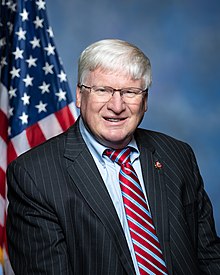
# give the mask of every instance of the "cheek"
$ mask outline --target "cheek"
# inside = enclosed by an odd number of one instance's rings
[[[142,120],[147,109],[147,105],[146,102],[142,102],[138,107],[133,109],[134,110],[130,112],[132,113],[130,127],[136,127],[134,128],[138,127],[138,126]]]
[[[84,115],[92,110],[93,103],[92,102],[88,94],[82,93],[80,93],[77,98],[77,102],[78,106],[77,107],[79,106],[81,113],[81,114],[85,114]]]
[[[81,101],[81,105],[80,112],[85,122],[87,122],[88,125],[93,125],[94,128],[96,123],[97,125],[99,122],[100,117],[99,113],[100,113],[101,106],[98,106],[101,104],[98,104],[88,98],[89,97],[84,98],[82,97]]]
[[[140,105],[138,106],[135,107],[137,108],[134,108],[132,113],[135,114],[136,117],[140,117],[141,118],[147,110],[147,101],[142,101]]]

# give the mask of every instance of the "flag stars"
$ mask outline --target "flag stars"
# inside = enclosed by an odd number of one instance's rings
[[[33,83],[32,82],[34,78],[32,76],[31,78],[29,74],[28,74],[25,76],[27,77],[22,80],[25,82],[25,87],[32,86],[33,86]]]
[[[34,106],[38,109],[38,113],[45,112],[47,112],[46,107],[48,104],[47,103],[43,103],[41,100],[38,105],[36,105]]]
[[[59,79],[60,77],[60,82],[66,82],[67,81],[67,77],[63,70],[61,70],[60,74],[58,74]]]
[[[5,37],[4,37],[0,39],[0,47],[4,46],[5,44],[6,46],[6,41]]]
[[[21,97],[21,101],[22,100],[24,105],[29,105],[30,103],[30,96],[27,95],[27,93],[24,93],[23,97]]]
[[[20,27],[19,26],[19,31],[15,33],[18,35],[18,39],[19,41],[23,39],[24,40],[26,40],[25,33],[26,35],[26,31],[25,31]]]
[[[28,21],[28,13],[26,9],[25,10],[24,8],[22,13],[20,13],[20,15],[22,18],[22,22],[26,21],[27,19]]]
[[[42,10],[41,9],[45,10],[45,5],[46,5],[45,1],[41,0],[37,1],[36,0],[37,7],[38,5],[38,10]]]
[[[8,7],[10,7],[8,8],[12,10],[10,11],[16,12],[16,3],[13,4],[12,2],[8,1],[9,3]]]
[[[13,65],[12,71],[11,69],[10,74],[12,75],[12,79],[14,79],[16,77],[20,77],[19,71],[20,73],[20,68],[16,69]]]
[[[1,68],[7,66],[8,70],[9,84],[7,88],[7,92],[9,101],[9,105],[7,109],[7,115],[13,128],[8,127],[8,134],[12,137],[18,133],[17,127],[22,130],[32,122],[31,114],[35,114],[37,119],[41,119],[43,115],[47,115],[48,110],[55,112],[57,108],[68,100],[68,93],[66,89],[63,85],[67,83],[67,77],[58,59],[53,57],[58,53],[52,39],[54,36],[52,28],[47,23],[47,18],[44,18],[46,6],[45,0],[36,0],[35,3],[37,5],[36,10],[39,13],[33,16],[26,5],[17,10],[19,25],[14,25],[8,20],[5,24],[6,29],[14,34],[14,41],[18,45],[8,45],[6,37],[0,37],[0,46],[4,47],[9,46],[11,54],[11,62],[9,62],[8,56],[1,55],[0,60],[0,64]],[[11,0],[3,0],[3,3],[7,1],[11,12],[11,9],[15,10],[13,3],[18,2]],[[52,82],[57,78],[59,83],[64,87],[54,88]],[[50,106],[51,102],[48,96],[55,97],[57,104]],[[43,38],[48,38],[47,42],[42,44]],[[43,55],[41,59],[39,58],[41,50],[43,50]],[[30,93],[35,88],[35,96]],[[27,52],[23,47],[26,42]],[[24,0],[26,3],[30,0]],[[35,122],[35,116],[32,121]],[[11,15],[15,15],[12,11]]]
[[[18,89],[14,88],[16,89],[13,89],[12,85],[9,90],[9,97],[10,99],[17,96],[16,94],[16,90]]]
[[[44,19],[40,19],[39,16],[36,16],[36,17],[35,21],[33,21],[35,25],[35,27],[36,29],[41,28],[43,28],[43,23]]]
[[[40,47],[40,39],[37,39],[35,36],[32,41],[29,42],[32,44],[32,49],[35,49],[36,47]]]
[[[7,25],[10,33],[12,33],[13,29],[13,24],[10,22],[8,22]]]
[[[22,125],[27,124],[28,124],[28,115],[24,112],[23,111],[21,116],[19,116],[20,121],[21,119]]]
[[[47,33],[48,32],[50,37],[53,38],[54,36],[53,31],[51,27],[51,26],[47,29]]]
[[[20,58],[21,59],[23,59],[23,54],[24,50],[22,50],[17,47],[16,46],[16,50],[13,52],[12,52],[15,56],[15,58],[16,60]]]
[[[55,54],[54,50],[55,52],[55,47],[50,44],[52,43],[49,43],[47,47],[43,48],[47,51],[47,54],[48,56],[52,54],[53,55]]]
[[[45,75],[49,74],[53,74],[53,70],[52,70],[54,66],[55,65],[51,65],[47,62],[46,62],[44,67],[43,68],[44,72],[45,70]]]
[[[7,66],[6,57],[2,57],[1,62],[1,67],[6,66]]]
[[[59,92],[54,94],[57,96],[58,96],[58,100],[59,102],[63,100],[66,100],[66,92],[61,89],[59,89]]]
[[[51,91],[49,90],[50,84],[46,84],[46,82],[43,82],[41,86],[38,87],[41,89],[41,93],[44,94],[44,93],[48,93]]]
[[[10,107],[8,111],[9,118],[10,117],[14,116],[13,115],[14,108],[12,107]]]
[[[12,4],[12,2],[10,1],[8,1],[4,4],[8,6],[9,9]]]
[[[36,67],[37,65],[36,64],[37,58],[33,58],[31,54],[29,57],[30,58],[25,61],[28,63],[28,67],[30,68],[32,66]]]

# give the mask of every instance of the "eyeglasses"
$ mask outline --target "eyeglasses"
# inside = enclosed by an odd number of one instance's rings
[[[148,89],[143,90],[139,88],[134,88],[132,87],[119,89],[115,89],[111,87],[107,86],[102,86],[104,87],[98,86],[87,86],[83,84],[78,84],[78,86],[80,89],[84,88],[88,89],[96,95],[99,100],[103,102],[107,102],[111,99],[115,92],[119,92],[124,101],[130,103],[134,102],[140,98],[143,94],[148,92]]]

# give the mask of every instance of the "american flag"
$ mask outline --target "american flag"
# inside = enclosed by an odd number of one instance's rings
[[[62,132],[75,122],[77,115],[75,107],[65,73],[54,44],[52,29],[48,22],[46,11],[46,4],[44,0],[2,0],[0,10],[0,64],[1,68],[0,95],[0,262],[1,260],[2,251],[7,251],[5,232],[5,223],[7,204],[6,195],[7,191],[5,178],[7,165],[19,155],[33,147]]]

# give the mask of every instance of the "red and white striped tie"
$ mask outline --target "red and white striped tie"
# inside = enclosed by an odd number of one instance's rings
[[[119,175],[119,180],[127,219],[133,244],[136,257],[139,269],[141,275],[163,275],[168,273],[163,257],[158,238],[157,238],[155,229],[150,212],[139,181],[136,173],[130,162],[130,156],[131,150],[129,147],[124,149],[113,150],[107,149],[104,154],[108,156],[112,161],[118,163],[121,167]]]

